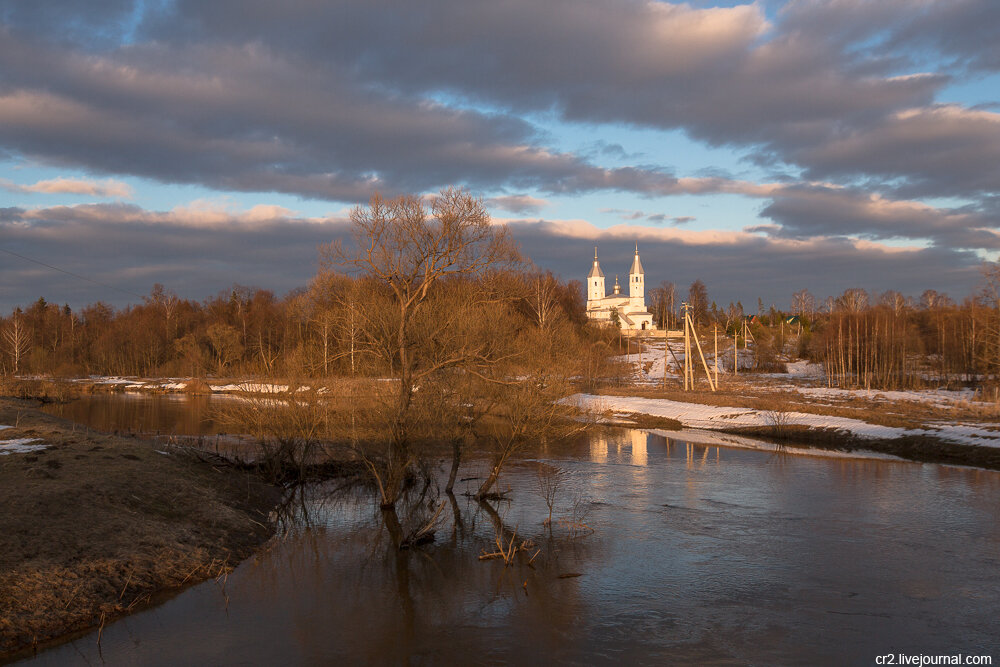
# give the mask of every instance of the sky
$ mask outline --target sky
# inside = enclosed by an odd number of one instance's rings
[[[585,278],[596,245],[607,277],[625,276],[638,243],[649,288],[669,280],[683,291],[700,278],[715,302],[789,306],[793,293],[807,288],[820,300],[853,287],[918,296],[928,288],[962,299],[978,289],[982,264],[1000,258],[1000,7],[996,0],[856,0],[669,3],[626,0],[398,0],[89,0],[0,0],[0,314],[43,298],[77,308],[100,300],[120,307],[140,301],[158,283],[184,297],[201,301],[239,284],[285,293],[306,285],[318,269],[318,245],[344,236],[350,210],[374,195],[431,194],[450,186],[464,187],[485,200],[495,222],[507,224],[527,258],[567,280]]]

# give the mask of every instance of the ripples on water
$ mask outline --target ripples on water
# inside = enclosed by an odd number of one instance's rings
[[[162,605],[105,627],[99,655],[95,634],[45,652],[35,660],[41,664],[94,663],[123,664],[269,664],[556,661],[569,663],[870,664],[876,655],[893,652],[1000,654],[1000,475],[993,472],[913,463],[794,457],[676,442],[638,431],[618,430],[547,451],[530,452],[532,460],[511,465],[500,484],[511,487],[511,502],[496,505],[496,516],[461,494],[446,508],[433,545],[400,552],[390,545],[374,500],[361,490],[334,491],[334,485],[313,487],[297,499],[281,540],[231,574],[224,593],[214,581],[198,585]],[[541,551],[532,568],[523,559],[508,569],[499,561],[478,561],[482,549],[493,549],[498,516],[507,530],[535,539]],[[556,524],[551,537],[542,522],[549,512],[539,493],[539,461],[566,471],[555,509]],[[400,514],[426,515],[439,499],[433,489],[417,504],[413,498]],[[462,469],[463,478],[482,473],[486,462],[476,459]],[[593,528],[593,534],[570,536],[569,519]]]

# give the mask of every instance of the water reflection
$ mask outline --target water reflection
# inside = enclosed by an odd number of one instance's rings
[[[403,662],[473,662],[552,661],[578,663],[866,664],[879,654],[902,650],[919,653],[996,652],[1000,626],[1000,583],[995,575],[1000,561],[1000,475],[988,471],[880,461],[794,457],[675,441],[637,431],[609,430],[511,465],[502,483],[512,488],[511,502],[483,506],[466,497],[441,495],[439,484],[415,489],[394,518],[384,515],[364,488],[328,485],[303,489],[283,508],[281,538],[230,576],[225,597],[213,582],[197,586],[165,604],[105,628],[101,647],[108,664]],[[535,542],[541,552],[530,567],[522,557],[511,566],[477,557],[514,532]],[[100,662],[94,635],[39,655],[39,664]],[[551,530],[542,523],[549,511],[539,490],[539,463],[564,471]],[[434,544],[400,551],[395,544],[431,516],[444,501]],[[486,468],[486,460],[472,457],[459,476],[474,477]],[[594,533],[573,532],[574,524],[587,524]]]
[[[221,401],[233,399],[227,396],[165,394],[161,395],[139,394],[97,394],[82,397],[65,403],[56,403],[45,405],[40,409],[49,413],[101,431],[150,434],[191,435],[214,435],[226,432],[225,428],[213,420],[213,406]]]

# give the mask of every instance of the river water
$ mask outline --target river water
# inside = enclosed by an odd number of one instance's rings
[[[327,485],[309,488],[282,511],[280,538],[221,582],[202,583],[159,605],[105,627],[98,647],[96,632],[39,654],[36,664],[257,664],[558,662],[584,664],[871,664],[883,654],[985,654],[1000,662],[1000,473],[908,462],[787,456],[684,442],[636,430],[616,429],[526,453],[501,479],[510,501],[485,507],[464,496],[451,499],[432,488],[400,506],[403,528],[413,529],[444,501],[434,543],[401,552],[392,547],[380,513],[368,491]],[[515,532],[536,544],[507,568],[500,559],[479,561],[479,554],[496,550],[497,533],[509,537]],[[558,478],[550,531],[543,487]],[[486,459],[474,457],[461,471],[465,478],[482,476]],[[120,424],[123,430],[159,430],[148,425]],[[476,479],[466,479],[457,491],[475,490]]]

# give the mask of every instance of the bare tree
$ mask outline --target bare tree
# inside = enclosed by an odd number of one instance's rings
[[[837,306],[841,309],[851,313],[857,313],[863,311],[868,305],[870,299],[866,290],[859,288],[848,288],[837,300]]]
[[[652,310],[659,326],[665,329],[670,329],[674,324],[674,314],[676,295],[676,289],[673,283],[664,280],[659,286],[650,291],[650,295],[652,299]]]
[[[676,286],[671,282],[665,281],[661,283],[661,289],[663,290],[665,311],[664,314],[664,327],[668,329],[675,326],[676,314]]]
[[[532,279],[531,307],[538,325],[541,329],[546,330],[550,328],[559,310],[558,295],[558,282],[550,271],[543,274],[539,274]]]
[[[894,290],[889,290],[880,295],[879,304],[890,309],[897,317],[903,314],[906,309],[910,307],[910,300],[899,292]]]
[[[926,310],[933,310],[952,306],[953,302],[947,294],[940,293],[932,289],[928,289],[921,294],[920,303],[920,307]]]
[[[2,340],[4,347],[12,362],[12,374],[18,373],[23,362],[31,347],[31,338],[20,312],[15,311],[3,329]]]
[[[240,341],[240,334],[238,330],[231,326],[221,323],[214,323],[207,328],[207,335],[216,359],[217,367],[220,372],[224,371],[232,362],[237,360],[243,354],[243,346]]]
[[[688,302],[691,307],[691,312],[692,318],[695,324],[704,323],[708,313],[709,305],[709,301],[707,289],[704,283],[700,280],[696,280],[689,288]]]
[[[980,299],[986,308],[986,315],[984,319],[985,331],[981,334],[982,344],[981,360],[987,368],[995,374],[1000,370],[1000,262],[984,263],[981,269],[983,277],[983,286]]]
[[[815,310],[816,304],[815,297],[810,293],[808,289],[803,289],[794,293],[792,297],[792,311],[797,315],[801,317],[808,315],[811,316]]]
[[[559,379],[542,375],[534,375],[525,381],[513,384],[495,386],[496,403],[502,407],[486,425],[487,438],[492,450],[492,459],[488,474],[475,495],[479,501],[499,495],[494,490],[504,465],[523,445],[532,439],[556,434],[561,427],[572,430],[574,426],[567,418],[569,412],[566,405],[557,400],[568,393],[565,383]]]
[[[336,242],[322,248],[325,264],[361,272],[386,286],[393,313],[385,313],[393,328],[391,340],[381,340],[380,345],[392,354],[390,371],[397,382],[395,398],[388,407],[390,444],[385,469],[379,472],[373,465],[372,473],[385,478],[380,482],[383,507],[395,506],[406,471],[413,460],[410,448],[411,406],[419,385],[435,373],[468,360],[467,350],[434,350],[442,354],[430,355],[415,334],[417,320],[424,310],[435,286],[452,277],[482,277],[490,272],[517,264],[521,258],[506,228],[492,223],[483,202],[463,190],[449,188],[434,199],[429,211],[422,198],[408,195],[388,200],[376,194],[365,207],[358,206],[350,213],[354,246],[351,250]]]

